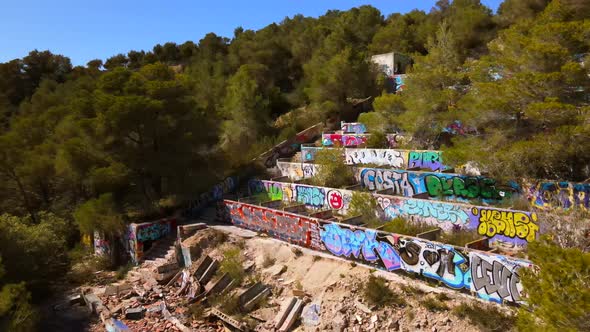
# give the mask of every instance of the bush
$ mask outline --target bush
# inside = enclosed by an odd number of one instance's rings
[[[389,146],[387,139],[387,137],[385,133],[381,131],[375,131],[377,132],[372,132],[368,139],[367,138],[366,146],[369,148],[374,148],[379,149],[384,148],[388,148]]]
[[[463,303],[453,308],[452,313],[460,318],[467,319],[473,324],[477,326],[482,330],[491,332],[498,331],[509,331],[513,329],[515,324],[515,318],[504,313],[494,306],[485,306],[478,304],[469,304]]]
[[[421,305],[422,305],[428,310],[432,312],[442,311],[446,311],[450,308],[444,303],[436,298],[430,297],[425,298],[427,299],[421,300],[419,301]]]
[[[414,236],[418,234],[429,230],[435,228],[422,222],[408,221],[401,217],[397,217],[384,225],[380,230],[387,232],[401,234],[405,235]]]
[[[523,287],[526,292],[526,304],[518,312],[518,327],[524,331],[590,331],[590,253],[584,252],[576,248],[561,248],[544,236],[540,241],[529,243],[528,248],[529,257],[539,269],[520,269]]]
[[[405,304],[405,300],[398,294],[393,292],[387,285],[387,282],[384,278],[371,275],[370,274],[368,282],[364,285],[363,292],[364,298],[370,303],[379,307],[387,305],[396,305],[400,306]]]
[[[125,278],[128,272],[132,269],[133,265],[131,263],[127,263],[127,264],[120,266],[117,270],[115,275],[117,280],[121,280]]]
[[[223,273],[228,273],[239,285],[245,277],[245,272],[242,264],[243,260],[240,249],[236,247],[229,247],[223,251],[224,258],[220,264],[220,271]]]
[[[318,151],[315,157],[315,163],[319,165],[316,175],[311,180],[314,185],[335,188],[340,188],[351,185],[355,183],[354,175],[351,168],[344,163],[343,157],[344,151],[341,149],[323,149]]]
[[[363,219],[363,223],[368,227],[374,228],[379,226],[383,223],[376,217],[375,211],[377,210],[378,204],[372,195],[368,193],[358,192],[353,192],[352,197],[349,208],[347,214],[348,217],[353,217],[361,215]]]

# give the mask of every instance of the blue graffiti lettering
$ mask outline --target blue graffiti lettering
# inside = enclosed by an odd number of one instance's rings
[[[326,224],[320,232],[320,237],[328,250],[335,255],[339,256],[361,258],[359,255],[362,251],[363,259],[370,262],[375,262],[380,258],[385,268],[390,271],[399,269],[401,265],[399,255],[389,243],[376,240],[377,231],[368,229],[353,231],[349,229],[342,229],[338,224]]]

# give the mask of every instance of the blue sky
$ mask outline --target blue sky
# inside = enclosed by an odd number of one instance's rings
[[[215,0],[211,1],[195,0],[142,1],[106,0],[100,1],[68,0],[0,0],[0,62],[23,57],[32,49],[47,50],[70,57],[74,65],[83,65],[94,58],[105,59],[118,53],[126,53],[130,50],[150,50],[155,44],[169,42],[183,43],[188,40],[196,42],[209,32],[228,37],[232,36],[235,28],[240,25],[246,29],[259,29],[273,22],[278,22],[299,13],[309,16],[318,17],[330,9],[344,10],[365,4],[370,4],[379,9],[385,16],[394,12],[404,13],[416,8],[429,11],[437,0],[390,0],[366,1],[344,0],[232,0]],[[491,9],[496,10],[502,0],[481,0]]]

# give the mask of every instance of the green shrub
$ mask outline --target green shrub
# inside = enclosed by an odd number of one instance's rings
[[[401,287],[402,291],[411,295],[422,295],[426,293],[422,290],[416,287],[409,285],[404,285]]]
[[[374,148],[379,149],[384,148],[388,148],[388,144],[387,137],[385,133],[381,131],[377,131],[375,132],[371,132],[371,134],[368,138],[366,144],[367,148]]]
[[[220,271],[223,273],[227,273],[239,284],[244,279],[245,273],[242,263],[243,263],[243,258],[240,249],[237,247],[230,247],[223,251],[224,258],[220,264]]]
[[[347,214],[348,217],[362,216],[363,222],[367,227],[371,228],[375,228],[381,225],[382,223],[377,217],[375,211],[377,210],[378,204],[374,197],[370,193],[358,192],[353,192],[351,200]]]
[[[590,331],[590,253],[584,252],[576,248],[562,248],[543,237],[540,241],[529,243],[528,248],[529,257],[539,269],[520,269],[521,278],[526,295],[526,303],[518,312],[518,327],[523,331]]]
[[[429,230],[435,228],[422,222],[413,221],[409,221],[401,217],[398,217],[383,225],[381,230],[387,232],[401,234],[405,235],[414,236],[418,234]]]
[[[351,185],[355,183],[354,175],[351,168],[345,164],[343,156],[344,152],[342,149],[321,149],[315,156],[315,163],[319,165],[316,175],[311,180],[312,184],[320,186],[336,188],[340,188]]]
[[[436,298],[430,297],[428,297],[423,300],[419,301],[421,305],[431,312],[444,311],[448,310],[449,308],[446,304]]]
[[[124,265],[119,267],[116,272],[116,279],[121,280],[125,278],[128,272],[132,269],[133,265],[130,263],[128,263]]]
[[[402,296],[392,291],[387,285],[387,281],[381,277],[375,276],[371,274],[368,281],[366,283],[363,288],[363,294],[365,299],[370,303],[379,307],[387,305],[394,305],[401,306],[405,304],[405,301]]]

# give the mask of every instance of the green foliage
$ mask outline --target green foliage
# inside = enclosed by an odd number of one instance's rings
[[[396,218],[387,223],[383,224],[382,231],[405,235],[414,236],[420,233],[433,229],[434,227],[421,222],[409,221],[401,217],[396,217]]]
[[[243,258],[240,249],[237,247],[228,247],[223,252],[224,259],[220,262],[220,271],[223,273],[227,273],[239,284],[243,280],[245,276],[245,272],[242,264],[243,262]]]
[[[475,325],[483,331],[487,331],[491,332],[498,331],[509,331],[514,329],[515,325],[515,318],[511,315],[499,310],[496,306],[488,305],[462,303],[452,309],[453,314],[461,318],[467,318],[471,323]]]
[[[381,131],[373,131],[367,140],[366,144],[368,148],[388,148],[388,144],[387,137],[385,133]]]
[[[370,193],[360,192],[353,192],[349,208],[347,212],[347,216],[351,217],[362,216],[363,223],[370,227],[377,227],[383,223],[377,218],[375,212],[378,206],[377,202],[374,198]]]
[[[518,328],[524,331],[587,331],[590,327],[590,253],[583,252],[575,248],[561,248],[546,238],[528,245],[528,256],[539,269],[523,269],[521,277],[523,287],[526,291],[526,305],[519,310],[518,319]]]
[[[363,295],[366,300],[373,305],[380,307],[386,306],[388,305],[401,306],[405,305],[405,301],[401,295],[392,291],[387,285],[387,281],[383,278],[370,275],[368,281],[364,284],[363,289]]]
[[[78,207],[74,213],[74,217],[79,226],[81,231],[87,234],[93,234],[93,231],[99,231],[112,236],[119,234],[124,228],[122,217],[117,211],[114,200],[111,194],[102,194],[99,198],[88,201]]]
[[[428,310],[432,312],[437,312],[446,311],[450,308],[447,305],[440,300],[436,298],[430,297],[426,297],[425,299],[421,300],[419,300],[419,303]]]
[[[38,217],[39,223],[34,223],[30,217],[18,217],[5,214],[0,216],[0,250],[2,254],[5,273],[3,280],[10,283],[24,281],[34,290],[42,290],[51,281],[63,276],[68,263],[67,250],[67,239],[72,228],[71,224],[51,213],[39,213]]]
[[[340,149],[324,149],[317,152],[315,159],[315,163],[319,166],[316,174],[312,180],[313,184],[326,187],[340,188],[354,184],[354,175],[351,168],[342,162],[344,150]]]

